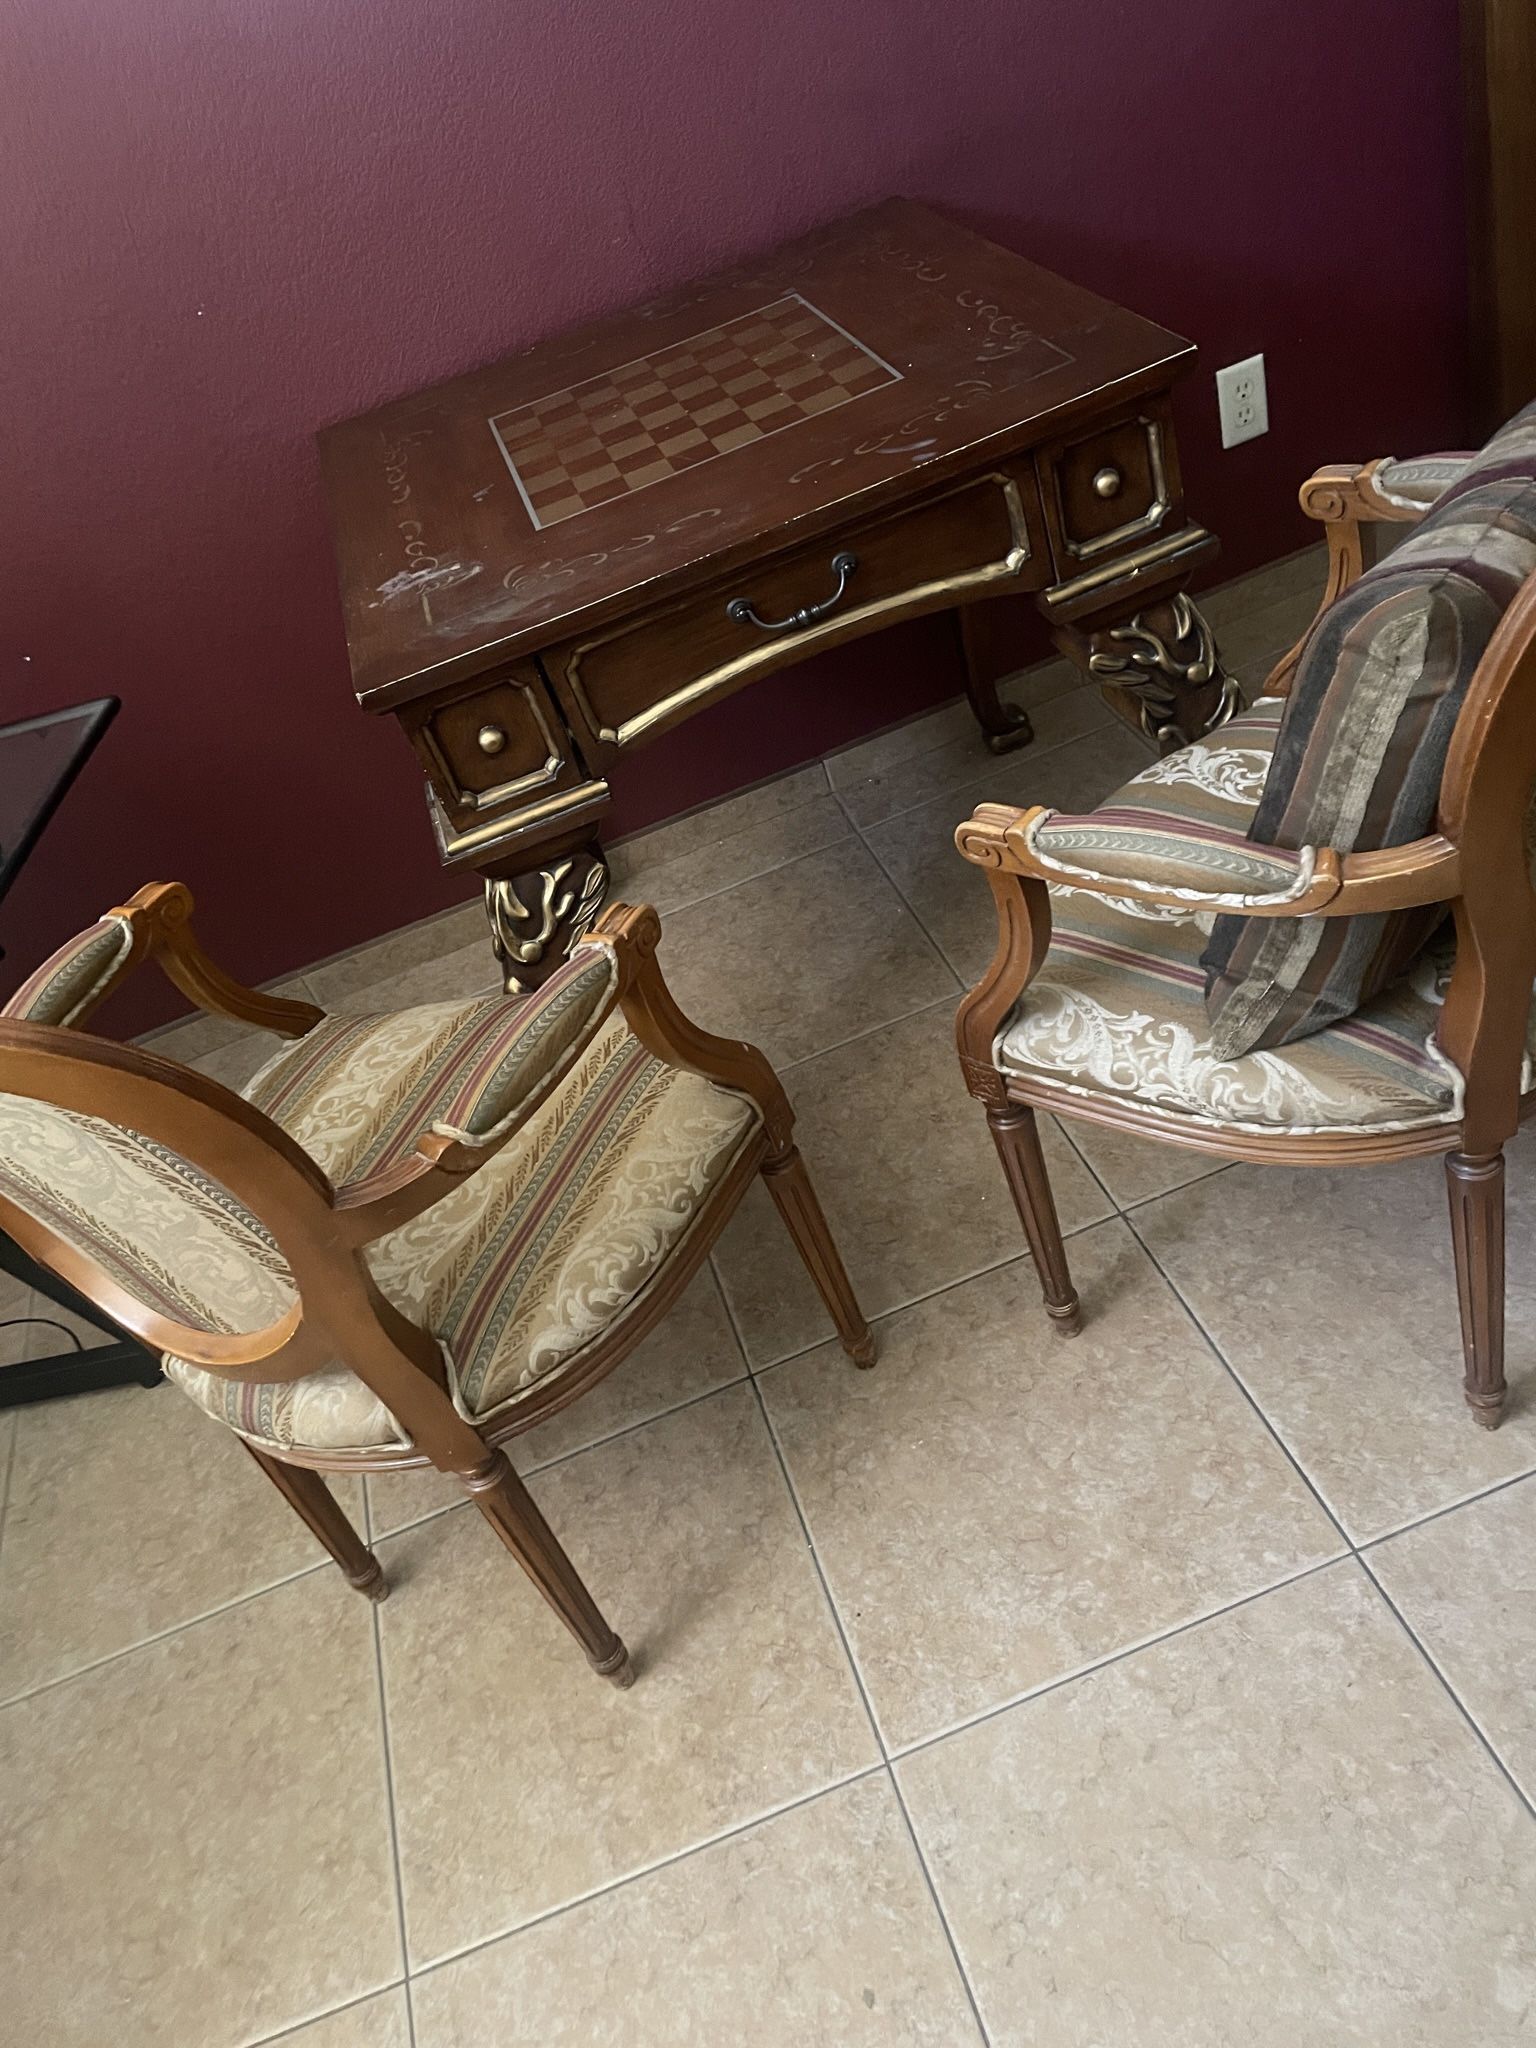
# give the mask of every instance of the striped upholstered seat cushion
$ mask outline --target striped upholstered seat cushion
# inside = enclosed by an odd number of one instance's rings
[[[125,917],[109,915],[72,938],[31,974],[0,1009],[0,1017],[58,1027],[73,1024],[87,1007],[95,1002],[128,959],[133,947],[133,932]]]
[[[1312,627],[1299,658],[1265,788],[1250,825],[1252,840],[1266,848],[1368,850],[1407,844],[1432,829],[1451,735],[1473,674],[1508,604],[1536,567],[1536,407],[1534,403],[1497,433],[1400,546],[1328,607]],[[1403,972],[1444,917],[1442,906],[1430,905],[1344,919],[1218,918],[1204,956],[1212,1046],[1226,1057],[1292,1042],[1349,1016]]]
[[[461,1188],[368,1250],[368,1261],[383,1292],[446,1347],[455,1401],[476,1422],[503,1416],[553,1373],[563,1371],[638,1306],[650,1281],[683,1240],[757,1124],[751,1102],[657,1061],[615,1017],[583,1048],[528,1123]],[[206,1410],[247,1436],[282,1448],[363,1449],[402,1441],[393,1418],[360,1381],[340,1368],[288,1384],[265,1386],[220,1380],[187,1364],[167,1360],[167,1373]],[[274,1090],[272,1068],[252,1086],[272,1099],[272,1113],[334,1175],[342,1158],[358,1158],[352,1127],[369,1119],[335,1116],[354,1088],[363,1096],[390,1083],[364,1040],[337,1038],[331,1068],[311,1072],[302,1091]]]
[[[1454,1120],[1459,1113],[1461,1079],[1432,1042],[1449,961],[1433,946],[1404,977],[1348,1019],[1295,1043],[1225,1060],[1211,1046],[1200,957],[1204,934],[1195,918],[1146,916],[1081,891],[1053,891],[1053,936],[1046,963],[998,1041],[997,1060],[1003,1071],[1058,1083],[1074,1094],[1138,1102],[1176,1122],[1253,1131],[1400,1130]]]

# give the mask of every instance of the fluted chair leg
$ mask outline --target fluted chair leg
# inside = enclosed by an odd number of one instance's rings
[[[270,1455],[241,1438],[247,1452],[289,1502],[341,1568],[351,1585],[374,1601],[385,1600],[390,1586],[379,1561],[363,1542],[320,1475],[311,1469],[292,1465]]]
[[[760,1171],[775,1205],[835,1325],[842,1346],[855,1365],[868,1368],[876,1362],[876,1342],[856,1298],[835,1241],[798,1148],[791,1144],[781,1156],[767,1160]]]
[[[633,1684],[635,1675],[624,1643],[608,1624],[503,1451],[493,1450],[479,1469],[456,1475],[491,1526],[547,1602],[583,1648],[593,1669],[621,1689]]]
[[[1504,1164],[1502,1152],[1482,1158],[1453,1152],[1445,1160],[1464,1354],[1464,1394],[1475,1420],[1488,1429],[1499,1427],[1506,1393],[1504,1366],[1505,1268]]]
[[[1039,1137],[1035,1111],[1025,1106],[1014,1104],[987,1110],[987,1120],[1011,1192],[1020,1217],[1040,1281],[1047,1312],[1062,1335],[1078,1335],[1082,1326],[1080,1302],[1071,1280],[1056,1209]]]

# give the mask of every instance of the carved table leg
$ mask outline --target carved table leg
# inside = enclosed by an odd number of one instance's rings
[[[1000,677],[1010,672],[1005,637],[1009,607],[995,600],[990,603],[958,606],[955,614],[960,640],[968,697],[989,749],[1001,755],[1033,740],[1033,727],[1024,709],[1001,702],[996,686]]]
[[[1193,601],[1181,591],[1145,605],[1122,622],[1110,624],[1087,618],[1055,629],[1056,643],[1097,681],[1116,710],[1167,753],[1224,724],[1241,705],[1238,685],[1224,673],[1209,625]]]
[[[599,844],[591,841],[546,857],[542,866],[505,875],[486,875],[484,881],[486,911],[494,950],[503,972],[503,985],[509,994],[528,993],[537,988],[567,956],[572,943],[594,922],[608,890],[608,870]]]

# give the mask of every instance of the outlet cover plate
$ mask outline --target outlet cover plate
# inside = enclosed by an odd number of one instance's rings
[[[1263,354],[1259,354],[1217,371],[1215,375],[1223,446],[1229,448],[1265,434],[1270,426]]]

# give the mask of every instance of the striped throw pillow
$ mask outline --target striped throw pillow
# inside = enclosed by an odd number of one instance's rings
[[[1536,564],[1536,407],[1533,403],[1500,430],[1402,545],[1342,595],[1313,626],[1303,650],[1248,838],[1271,847],[1372,850],[1404,844],[1432,830],[1450,740],[1466,689],[1504,611]],[[1441,905],[1349,918],[1218,918],[1203,956],[1212,1050],[1223,1059],[1294,1041],[1347,1017],[1406,968],[1445,916]]]

